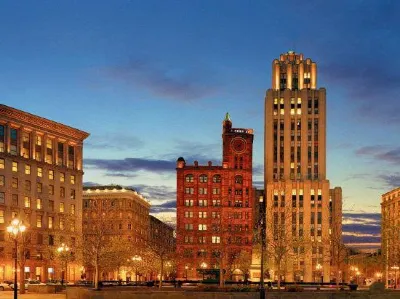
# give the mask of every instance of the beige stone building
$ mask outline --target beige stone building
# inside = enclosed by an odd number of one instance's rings
[[[56,258],[57,247],[62,243],[67,244],[72,250],[82,230],[82,157],[83,141],[89,134],[62,124],[0,104],[0,281],[13,278],[13,245],[6,232],[6,228],[14,217],[21,219],[27,227],[24,245],[20,244],[21,248],[25,247],[26,264],[23,270],[25,278],[39,279],[43,281],[50,279],[60,279],[62,270]],[[70,262],[67,273],[67,280],[79,279],[79,266]]]
[[[382,221],[381,229],[382,241],[382,253],[385,259],[385,265],[386,267],[385,276],[393,281],[395,277],[395,272],[397,272],[398,280],[399,274],[399,270],[394,267],[400,267],[400,188],[397,188],[382,195],[381,205]]]
[[[332,227],[341,227],[341,204],[334,202],[339,195],[333,191],[330,197],[330,185],[326,175],[326,88],[317,88],[317,67],[316,63],[300,54],[289,51],[272,62],[272,88],[267,91],[265,99],[265,158],[264,162],[265,172],[265,187],[267,238],[267,246],[269,269],[269,277],[274,280],[280,271],[281,279],[288,281],[331,281],[330,253],[330,236]],[[279,264],[273,257],[273,248],[279,240],[285,240],[285,255]],[[330,224],[330,220],[336,223]]]
[[[104,186],[84,187],[83,196],[83,235],[90,235],[95,227],[99,217],[98,213],[105,213],[105,217],[107,222],[107,230],[105,234],[110,236],[124,238],[132,243],[132,249],[136,244],[138,248],[145,246],[150,237],[150,220],[149,218],[150,204],[140,193],[131,188],[127,188],[117,185]],[[121,268],[119,273],[113,271],[102,274],[102,279],[111,280],[121,277],[124,281],[128,277],[132,278],[134,274],[130,273],[128,269]],[[86,269],[88,278],[92,277],[91,269]]]

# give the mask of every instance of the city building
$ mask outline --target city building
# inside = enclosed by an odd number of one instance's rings
[[[150,203],[140,194],[132,188],[127,188],[117,185],[108,185],[104,186],[83,187],[83,234],[84,238],[96,233],[94,230],[99,229],[99,221],[106,221],[106,229],[104,233],[104,238],[118,236],[119,239],[124,239],[130,242],[133,247],[142,248],[148,244],[151,221],[149,219]],[[129,277],[134,276],[128,270],[121,267],[119,274],[117,268],[110,271],[104,271],[101,276],[102,279],[113,280],[119,278],[125,280]],[[86,265],[86,277],[91,278],[93,273],[91,268]],[[100,217],[100,213],[104,213],[104,217]],[[121,263],[126,266],[125,260]]]
[[[223,122],[223,131],[222,136],[223,146],[222,165],[214,165],[210,162],[202,167],[196,160],[193,165],[188,165],[181,156],[177,161],[177,253],[180,257],[177,267],[177,274],[179,279],[197,279],[210,277],[219,278],[220,268],[231,274],[233,279],[244,279],[248,272],[246,265],[241,265],[240,261],[251,260],[253,229],[252,145],[253,141],[253,129],[246,129],[232,128],[232,123],[228,113]]]
[[[18,270],[25,278],[37,279],[44,281],[48,279],[60,279],[64,270],[57,258],[57,248],[63,243],[68,245],[72,252],[77,241],[76,236],[80,236],[82,229],[82,158],[83,142],[90,134],[62,124],[16,109],[0,104],[0,281],[13,279],[13,266],[14,246],[6,232],[6,228],[14,217],[23,221],[27,228],[19,242],[19,246],[24,252],[20,261],[25,260],[25,265]],[[73,263],[68,264],[67,275],[67,280],[79,279],[79,266]]]
[[[384,277],[387,277],[386,281],[390,280],[392,284],[395,279],[399,285],[398,278],[400,263],[400,188],[397,188],[382,195],[381,203],[382,223],[381,227],[382,245],[382,254],[384,258],[385,270]]]
[[[272,62],[272,88],[266,92],[265,103],[265,137],[264,141],[265,193],[267,209],[266,217],[267,233],[267,249],[270,261],[269,275],[271,279],[279,279],[289,281],[328,281],[332,280],[330,245],[331,227],[340,228],[342,218],[337,215],[330,216],[330,185],[326,175],[326,88],[317,88],[317,65],[309,58],[305,59],[302,54],[289,51]],[[332,212],[340,213],[342,207],[332,202]],[[276,257],[276,253],[285,250],[284,256]],[[330,218],[334,222],[338,223],[330,224]]]

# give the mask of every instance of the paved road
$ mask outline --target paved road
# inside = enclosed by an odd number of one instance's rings
[[[18,294],[18,298],[25,299],[66,299],[66,295],[64,294],[35,294],[32,293],[28,294]],[[11,291],[0,291],[0,299],[13,299],[13,292]]]

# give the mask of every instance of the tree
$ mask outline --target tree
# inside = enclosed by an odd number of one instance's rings
[[[160,274],[159,288],[163,287],[162,286],[162,280],[164,273],[165,263],[166,263],[168,259],[172,259],[174,254],[174,251],[170,244],[171,240],[170,236],[166,235],[162,236],[160,236],[161,238],[156,242],[150,242],[148,245],[149,253],[149,258],[153,257],[155,259],[158,261]]]
[[[336,289],[339,290],[339,286],[341,274],[345,273],[346,268],[346,262],[348,254],[348,248],[344,244],[342,238],[342,234],[340,230],[334,228],[330,234],[328,242],[330,241],[331,247],[330,245],[331,255],[331,264],[335,273],[336,281]]]
[[[231,253],[229,257],[228,264],[230,267],[230,272],[233,274],[234,271],[238,269],[242,271],[244,276],[244,280],[246,281],[247,280],[247,276],[249,272],[251,264],[251,253],[245,250],[241,250],[236,252]]]

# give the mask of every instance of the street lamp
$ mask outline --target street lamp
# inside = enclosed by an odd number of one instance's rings
[[[137,275],[138,267],[138,263],[142,261],[142,258],[140,256],[136,255],[131,258],[132,260],[135,264],[135,284],[137,287],[137,281],[138,273]]]
[[[18,237],[20,233],[21,235],[26,230],[26,226],[18,219],[14,218],[11,222],[9,226],[7,227],[7,231],[9,234],[10,238],[14,239],[15,248],[15,252],[14,269],[15,267],[14,276],[14,299],[17,299],[18,295],[17,294],[17,288],[18,290],[17,283],[17,268],[18,250],[17,252],[18,246]],[[20,275],[24,275],[21,272]]]
[[[65,260],[65,272],[67,272],[68,255],[70,250],[70,249],[66,244],[62,243],[57,249],[57,252],[60,254],[61,260]],[[64,274],[64,268],[62,265],[62,274],[61,285],[65,284],[64,283],[64,275],[67,276],[67,273]]]
[[[203,281],[204,279],[204,272],[206,267],[207,269],[207,264],[204,262],[200,265],[203,270]]]
[[[321,272],[320,274],[322,267],[323,266],[319,263],[317,263],[316,267],[316,271],[319,275],[321,279]]]
[[[359,272],[357,268],[356,273],[357,281],[357,285],[359,285],[359,277],[361,273],[360,274],[360,270]]]
[[[393,270],[395,270],[395,280],[394,289],[398,288],[397,287],[397,270],[399,270],[399,266],[395,265],[390,268]]]
[[[189,266],[187,265],[185,265],[185,277],[186,281],[188,277],[188,272]]]
[[[260,299],[265,299],[265,293],[264,272],[264,261],[265,241],[265,233],[266,235],[265,228],[265,206],[264,195],[259,196],[260,216],[260,224],[261,228],[260,232],[261,236],[261,244],[260,273]]]

